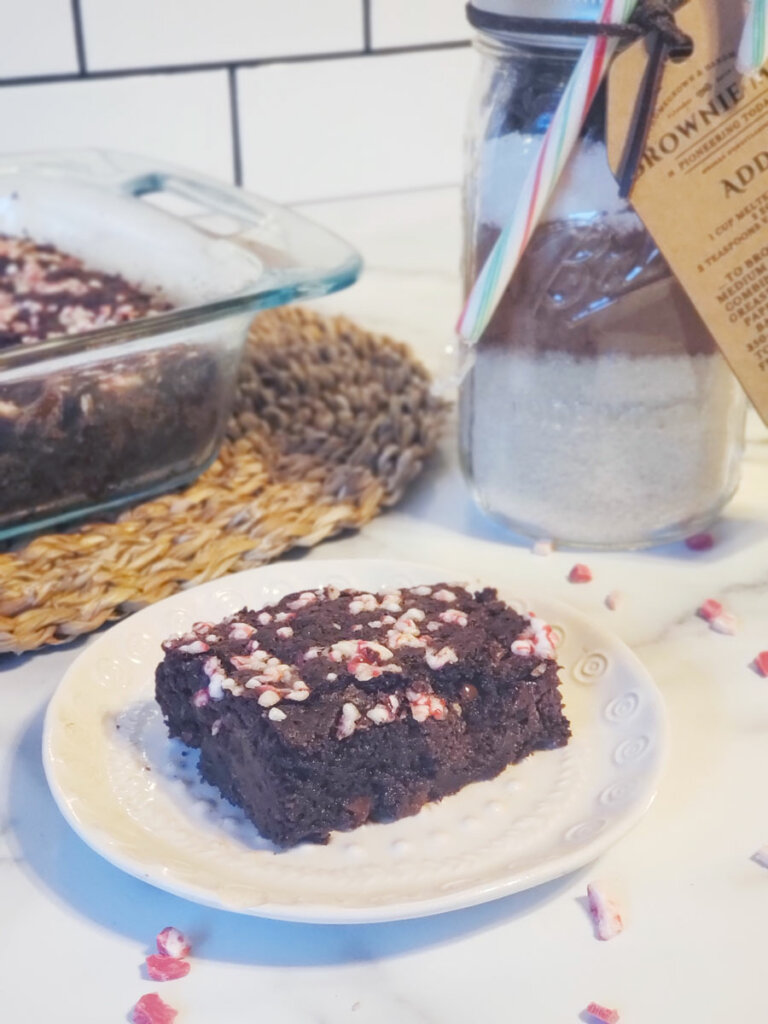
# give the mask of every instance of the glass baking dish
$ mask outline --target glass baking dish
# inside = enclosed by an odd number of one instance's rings
[[[24,236],[71,253],[93,269],[119,275],[148,290],[161,292],[175,308],[134,321],[0,350],[0,539],[98,511],[188,483],[215,459],[224,434],[245,337],[254,312],[302,298],[318,297],[354,283],[362,267],[358,254],[342,240],[291,211],[231,187],[137,157],[105,151],[80,151],[0,156],[0,235]]]

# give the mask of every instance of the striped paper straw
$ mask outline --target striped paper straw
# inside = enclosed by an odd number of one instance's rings
[[[738,56],[739,69],[743,72],[748,74],[760,68],[768,59],[768,0],[751,0],[744,34]]]
[[[458,334],[471,343],[477,342],[484,332],[555,189],[570,156],[619,41],[611,37],[595,36],[588,41],[545,135],[537,161],[531,169],[519,196],[511,221],[501,232],[470,294],[457,326]],[[638,0],[605,0],[599,21],[603,23],[626,23],[633,13]]]

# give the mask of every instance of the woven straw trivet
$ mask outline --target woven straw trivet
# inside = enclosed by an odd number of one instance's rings
[[[263,313],[254,321],[242,366],[237,398],[226,441],[217,460],[192,486],[130,508],[109,521],[93,522],[65,532],[37,536],[23,547],[0,555],[0,652],[21,652],[68,641],[188,586],[270,561],[294,546],[311,546],[345,529],[360,527],[400,498],[434,448],[445,419],[446,405],[431,395],[429,375],[402,344],[366,333],[343,319],[328,320],[300,307]]]

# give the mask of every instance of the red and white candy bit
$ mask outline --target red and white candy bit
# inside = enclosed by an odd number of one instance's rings
[[[188,956],[190,952],[191,948],[184,936],[177,928],[169,926],[163,929],[156,937],[156,943],[159,955],[167,957],[180,958]]]
[[[714,619],[723,614],[724,610],[723,605],[715,599],[706,599],[697,611],[697,615],[709,623]]]
[[[605,597],[605,604],[608,609],[615,612],[624,602],[624,596],[622,592],[618,591],[612,591]]]
[[[177,1016],[178,1012],[167,1004],[155,993],[150,993],[141,997],[133,1008],[131,1015],[132,1024],[173,1024]]]
[[[759,674],[764,677],[768,677],[768,651],[763,651],[757,655],[754,661],[754,667]]]
[[[592,571],[586,564],[578,563],[573,566],[568,577],[569,582],[578,584],[591,582],[593,579]]]
[[[156,981],[167,981],[176,980],[186,976],[190,970],[190,965],[188,961],[167,955],[152,954],[146,957],[146,966],[149,977]]]
[[[724,612],[710,620],[709,625],[711,630],[720,634],[732,636],[738,634],[739,622],[735,615],[728,612]]]
[[[602,1024],[619,1024],[620,1016],[617,1010],[608,1008],[593,1002],[586,1007],[586,1013],[589,1014],[598,1021],[602,1022]]]
[[[589,909],[595,924],[597,937],[604,942],[617,937],[623,930],[623,922],[620,910],[616,901],[605,885],[599,881],[588,885],[587,889]]]
[[[685,543],[689,550],[699,552],[711,550],[715,544],[715,537],[710,533],[700,533],[687,538]]]

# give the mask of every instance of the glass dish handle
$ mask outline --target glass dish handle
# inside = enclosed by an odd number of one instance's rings
[[[305,270],[309,266],[354,281],[361,270],[361,261],[357,252],[343,240],[331,232],[284,207],[236,188],[211,181],[195,181],[178,173],[157,171],[134,176],[122,182],[122,190],[137,199],[147,201],[167,214],[188,223],[197,230],[215,238],[239,245],[258,255],[271,267],[288,275],[293,267]]]

